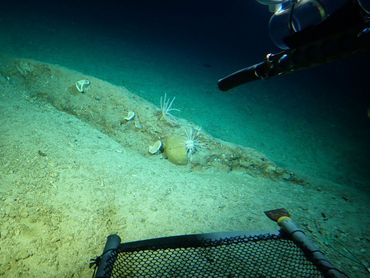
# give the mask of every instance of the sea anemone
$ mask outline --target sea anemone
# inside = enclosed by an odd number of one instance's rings
[[[188,129],[185,129],[186,136],[185,143],[186,152],[188,156],[189,160],[190,160],[193,154],[201,148],[202,148],[202,144],[199,140],[200,128],[194,128],[192,127]]]
[[[169,122],[173,123],[177,122],[176,121],[174,117],[171,113],[173,111],[180,111],[179,109],[175,108],[173,108],[173,104],[175,100],[175,97],[171,98],[173,99],[168,98],[168,100],[166,94],[164,94],[163,98],[161,95],[160,100],[161,118],[159,119],[164,119]]]

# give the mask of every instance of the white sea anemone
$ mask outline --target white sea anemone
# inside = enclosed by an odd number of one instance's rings
[[[173,104],[175,100],[175,97],[171,98],[173,99],[168,98],[168,100],[166,94],[164,94],[163,98],[161,95],[160,100],[161,118],[162,119],[164,119],[169,122],[176,122],[175,118],[174,117],[171,113],[173,111],[180,111],[179,109],[175,108],[173,108]]]
[[[185,144],[186,151],[189,159],[191,159],[192,155],[201,148],[202,148],[202,144],[199,140],[200,128],[195,128],[191,127],[191,128],[185,130],[186,135]]]

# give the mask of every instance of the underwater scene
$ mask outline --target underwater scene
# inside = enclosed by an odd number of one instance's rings
[[[273,24],[274,9],[282,9],[264,0],[190,1],[82,1],[16,1],[3,2],[0,9],[0,277],[91,277],[90,259],[100,255],[108,235],[117,234],[126,242],[168,236],[217,232],[278,230],[278,225],[265,216],[264,211],[284,208],[334,265],[349,277],[369,277],[370,259],[370,119],[369,53],[366,49],[338,55],[327,52],[328,59],[311,54],[309,62],[289,57],[307,49],[307,40],[289,36],[283,47],[277,36],[288,36]],[[242,79],[229,79],[225,89],[219,80],[243,68]]]

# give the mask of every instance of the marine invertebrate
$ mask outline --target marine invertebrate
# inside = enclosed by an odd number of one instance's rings
[[[142,129],[143,127],[143,125],[142,125],[138,115],[136,115],[134,119],[134,124],[137,129]]]
[[[164,157],[168,159],[171,162],[177,165],[185,165],[187,164],[189,160],[186,147],[185,146],[185,140],[184,136],[174,134],[176,135],[171,135],[166,138],[164,144]]]
[[[134,111],[129,111],[126,117],[124,117],[124,120],[129,121],[133,120],[134,119],[136,115]]]
[[[149,146],[148,150],[150,154],[155,155],[153,154],[158,154],[158,153],[163,151],[163,144],[161,140],[157,140],[153,145]]]
[[[160,99],[160,105],[161,115],[160,119],[162,120],[163,119],[169,122],[176,122],[175,118],[174,117],[171,113],[173,111],[181,111],[178,109],[173,107],[173,104],[176,98],[174,96],[172,99],[168,98],[167,100],[167,96],[165,92],[164,96],[161,96]]]
[[[91,84],[91,82],[90,81],[86,79],[84,79],[77,81],[75,84],[75,86],[78,92],[83,93],[85,93],[87,89],[88,89]]]
[[[202,143],[199,140],[199,136],[201,128],[194,128],[192,127],[188,129],[185,129],[186,138],[185,139],[185,146],[187,155],[190,160],[192,156],[197,150],[198,150],[202,147]]]
[[[201,148],[204,146],[199,140],[200,128],[193,128],[185,129],[185,136],[176,134],[175,135],[171,135],[167,137],[164,143],[164,156],[171,162],[178,165],[185,165],[192,160],[192,155]]]

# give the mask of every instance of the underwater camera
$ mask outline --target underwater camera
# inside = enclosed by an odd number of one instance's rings
[[[235,72],[219,80],[218,85],[220,90],[225,91],[254,80],[263,79],[292,72],[297,70],[311,67],[339,59],[370,49],[370,0],[255,0],[260,3],[266,5],[273,14],[269,22],[269,30],[271,39],[282,51],[275,54],[268,53],[263,61]]]

